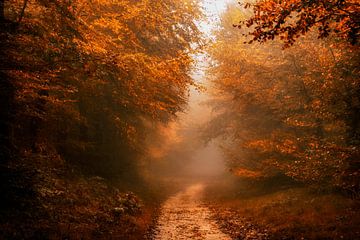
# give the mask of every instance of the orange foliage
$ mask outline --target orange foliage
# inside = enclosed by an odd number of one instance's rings
[[[215,63],[207,73],[214,87],[212,104],[216,113],[205,131],[205,137],[209,139],[221,136],[227,139],[224,149],[230,167],[236,174],[238,168],[241,175],[253,175],[255,171],[258,175],[270,176],[279,172],[300,181],[334,186],[344,188],[350,191],[359,190],[359,181],[355,182],[351,176],[359,172],[357,156],[360,142],[359,115],[360,111],[359,54],[359,48],[331,35],[327,40],[319,40],[313,32],[297,40],[294,47],[282,50],[282,42],[277,40],[262,45],[255,43],[251,45],[244,45],[246,30],[233,29],[232,24],[240,18],[245,21],[253,21],[264,16],[276,19],[277,15],[267,15],[269,10],[273,13],[280,11],[276,6],[291,4],[298,1],[261,1],[255,5],[256,11],[265,11],[254,17],[248,16],[246,11],[231,5],[222,17],[221,28],[215,32],[217,40],[207,49]],[[344,1],[344,4],[354,4],[349,1]],[[259,40],[265,40],[260,35]],[[291,37],[288,41],[294,41]]]

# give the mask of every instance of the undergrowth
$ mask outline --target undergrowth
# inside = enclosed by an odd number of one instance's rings
[[[257,185],[249,185],[236,188],[232,188],[221,186],[221,194],[217,189],[218,186],[214,185],[208,189],[207,199],[211,203],[215,218],[224,229],[224,231],[229,232],[234,237],[238,237],[239,233],[233,230],[241,228],[241,226],[233,226],[237,219],[242,219],[238,224],[250,223],[268,234],[266,239],[360,239],[360,230],[358,227],[360,224],[360,209],[359,200],[350,198],[334,191],[323,192],[315,191],[315,188],[304,186],[288,186],[284,189],[279,183],[279,186],[270,190],[259,189]]]
[[[120,186],[100,177],[83,175],[64,163],[60,157],[36,154],[37,155],[27,155],[9,164],[1,166],[1,190],[4,196],[1,201],[0,228],[0,239],[134,239],[142,239],[152,220],[156,205],[148,202],[144,202],[132,192],[126,191]]]

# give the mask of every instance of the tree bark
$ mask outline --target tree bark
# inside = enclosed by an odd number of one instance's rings
[[[4,0],[0,0],[0,24],[3,24],[5,21],[4,6]]]
[[[19,18],[17,22],[18,26],[20,24],[24,16],[26,7],[28,2],[28,0],[24,0],[24,3],[21,11],[20,14]],[[2,0],[0,0],[0,1],[4,1]]]

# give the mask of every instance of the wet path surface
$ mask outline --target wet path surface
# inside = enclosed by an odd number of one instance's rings
[[[196,184],[188,187],[184,190],[171,197],[163,203],[157,225],[155,228],[153,240],[175,240],[191,239],[198,240],[202,239],[209,240],[231,240],[231,238],[220,230],[216,223],[212,220],[209,208],[204,205],[201,199],[204,188],[204,184]]]

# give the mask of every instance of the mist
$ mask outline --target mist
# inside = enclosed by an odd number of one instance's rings
[[[166,176],[177,177],[189,179],[196,181],[215,179],[221,176],[229,175],[229,173],[223,153],[220,147],[221,143],[215,139],[207,142],[202,135],[206,126],[213,116],[213,109],[207,102],[212,98],[211,93],[212,91],[207,74],[207,70],[212,61],[207,54],[202,52],[192,55],[194,62],[192,69],[191,76],[194,82],[202,87],[200,89],[190,86],[188,95],[187,104],[185,111],[177,114],[177,118],[168,124],[161,127],[160,137],[152,138],[148,138],[150,156],[156,160],[151,162],[150,174],[159,178]],[[230,0],[222,1],[206,1],[201,1],[202,8],[205,18],[196,23],[203,35],[210,39],[214,37],[213,32],[218,26],[220,22],[220,16],[230,2]]]
[[[104,239],[145,240],[212,239],[216,240],[247,239],[267,240],[278,239],[360,239],[360,177],[360,62],[359,33],[360,5],[354,0],[317,1],[313,0],[260,0],[256,1],[210,0],[106,0],[94,1],[82,0],[60,1],[0,0],[0,194],[0,239]]]
[[[178,180],[183,179],[195,181],[202,181],[214,179],[220,176],[228,174],[228,170],[226,166],[223,154],[219,147],[220,143],[215,140],[208,142],[205,141],[202,135],[204,127],[212,116],[212,109],[207,103],[210,97],[207,91],[195,89],[194,87],[189,90],[189,95],[188,104],[185,112],[178,115],[176,120],[159,128],[162,130],[153,137],[148,137],[149,151],[151,159],[149,163],[149,173],[153,178],[157,179],[165,177],[178,178]],[[204,80],[204,74],[201,70],[192,75],[198,83],[205,85]]]

